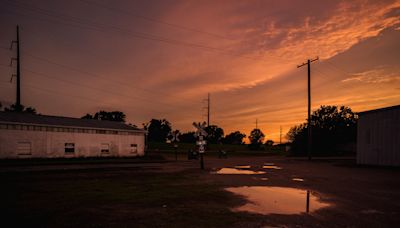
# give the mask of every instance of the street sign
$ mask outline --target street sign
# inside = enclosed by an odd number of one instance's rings
[[[200,123],[195,123],[194,121],[193,125],[196,129],[196,131],[194,135],[198,138],[198,141],[195,143],[199,146],[198,150],[200,155],[200,166],[203,171],[204,167],[204,162],[203,155],[205,152],[205,148],[206,142],[204,139],[205,136],[206,138],[208,134],[207,133],[205,130],[206,124],[207,126],[206,122]]]
[[[168,134],[167,139],[167,143],[170,142],[179,142],[179,138],[180,134],[178,130],[174,131],[173,131]]]
[[[202,154],[206,151],[205,150],[204,145],[200,145],[199,148],[199,153]]]
[[[203,144],[203,146],[207,144],[207,141],[203,140],[198,140],[200,141],[196,141],[196,144],[200,146],[202,146]]]
[[[201,123],[195,123],[194,121],[193,125],[196,129],[195,135],[196,137],[205,136],[205,138],[208,134],[205,130],[206,124],[205,122]]]

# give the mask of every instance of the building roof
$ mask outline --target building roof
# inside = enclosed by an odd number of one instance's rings
[[[397,106],[393,106],[387,107],[371,110],[360,112],[356,114],[361,115],[367,114],[379,112],[391,110],[394,110],[399,109],[400,111],[400,105],[395,105]]]
[[[126,124],[121,122],[100,120],[90,119],[83,119],[77,118],[56,116],[52,116],[36,114],[25,113],[11,112],[6,112],[0,111],[0,122],[7,123],[16,123],[23,124],[42,125],[48,126],[67,127],[76,127],[80,128],[101,129],[117,130],[134,131],[140,131],[144,132],[144,130]]]

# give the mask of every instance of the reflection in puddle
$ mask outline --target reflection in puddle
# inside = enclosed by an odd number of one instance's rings
[[[267,172],[261,171],[244,170],[233,168],[223,168],[215,172],[211,172],[214,174],[264,174]]]
[[[304,179],[300,178],[292,178],[293,181],[304,182]]]
[[[249,165],[237,165],[239,166],[234,166],[234,168],[239,169],[249,169],[252,167]]]
[[[282,169],[282,168],[275,165],[263,165],[263,167],[261,168],[266,169],[275,169],[279,170]]]
[[[264,177],[258,178],[260,177],[252,177],[252,179],[256,180],[260,180],[265,181],[270,180],[268,178]]]
[[[244,196],[249,202],[244,205],[234,209],[234,211],[243,211],[262,214],[296,214],[313,212],[321,208],[330,206],[330,204],[322,202],[318,199],[318,197],[308,191],[294,188],[277,187],[259,186],[244,186],[242,187],[234,187],[226,188],[227,191]]]
[[[369,209],[367,210],[362,210],[361,213],[364,214],[383,214],[383,212],[373,209]]]

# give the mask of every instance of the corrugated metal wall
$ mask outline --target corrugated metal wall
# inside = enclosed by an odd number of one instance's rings
[[[388,166],[400,166],[400,106],[395,106],[397,107],[386,109],[378,110],[362,113],[360,114],[358,122],[357,143],[357,163],[360,164],[379,165]]]

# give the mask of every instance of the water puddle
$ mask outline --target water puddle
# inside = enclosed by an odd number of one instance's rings
[[[279,170],[283,168],[273,165],[265,165],[261,168],[266,169],[275,169]]]
[[[260,177],[252,177],[252,179],[257,180],[265,181],[270,180],[268,178],[264,177],[258,178]]]
[[[383,214],[383,212],[373,209],[368,209],[366,210],[362,210],[361,213],[364,214]]]
[[[304,179],[300,178],[292,178],[292,181],[303,182],[304,182]]]
[[[274,169],[278,170],[282,169],[281,167],[277,166],[273,163],[263,163],[265,164],[261,167],[264,169]]]
[[[268,214],[293,214],[310,213],[325,207],[331,206],[329,203],[321,202],[319,198],[310,191],[293,188],[280,187],[258,186],[244,186],[242,187],[230,187],[225,189],[228,191],[245,197],[249,202],[242,206],[232,209],[235,211],[243,211],[267,215]]]
[[[267,173],[263,171],[258,171],[248,170],[233,168],[222,168],[218,170],[210,173],[215,174],[244,174],[248,175],[255,174],[263,174]]]
[[[234,168],[239,169],[249,169],[252,167],[249,165],[237,165],[239,166],[234,166]]]

